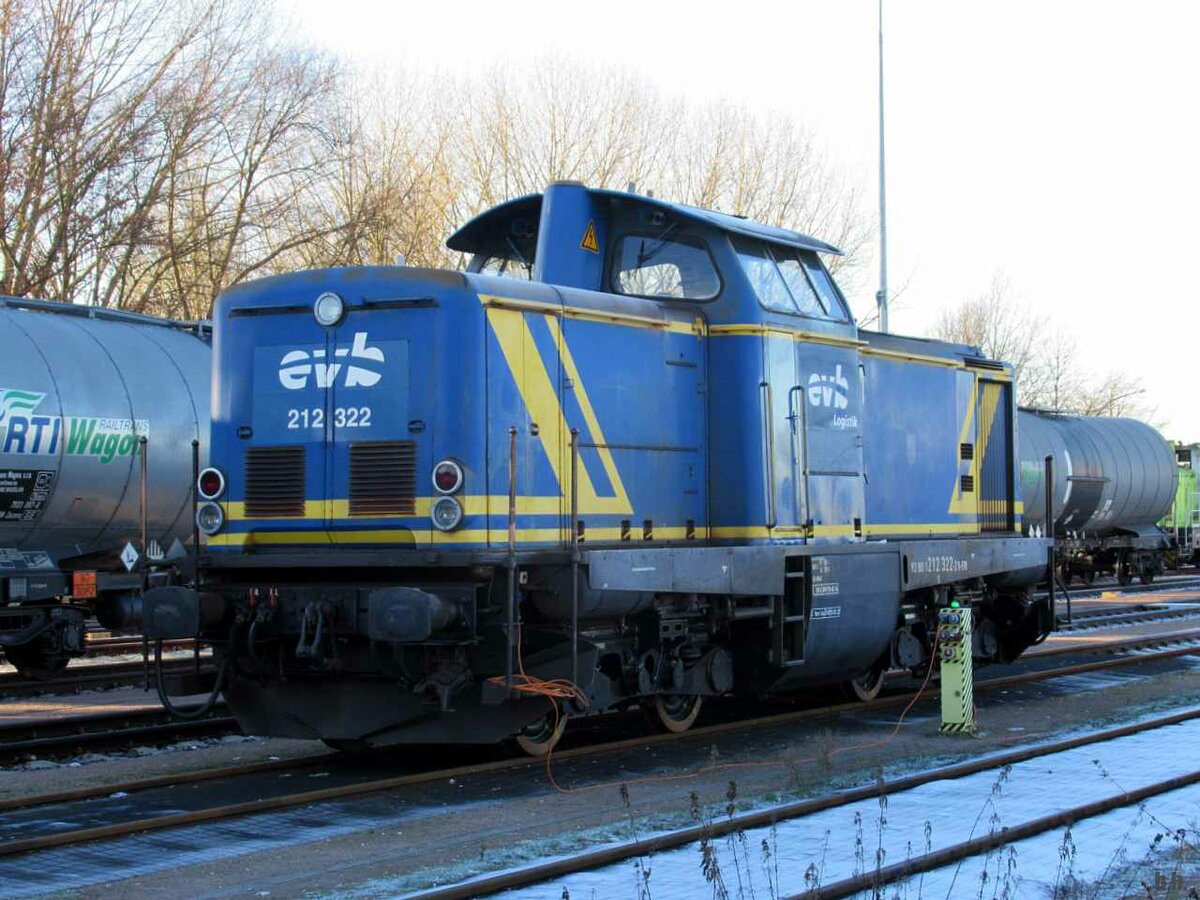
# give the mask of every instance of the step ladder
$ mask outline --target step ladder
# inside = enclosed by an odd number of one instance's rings
[[[807,634],[809,613],[811,606],[811,559],[807,557],[788,557],[785,564],[785,586],[784,595],[775,597],[775,613],[773,617],[773,660],[778,667],[785,668],[800,666],[805,662],[804,652]]]

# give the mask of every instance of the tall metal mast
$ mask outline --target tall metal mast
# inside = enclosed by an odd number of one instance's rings
[[[878,9],[879,35],[879,195],[880,217],[880,286],[876,296],[879,316],[879,330],[885,333],[889,331],[888,315],[886,202],[885,157],[884,100],[883,12],[883,0],[879,0]]]

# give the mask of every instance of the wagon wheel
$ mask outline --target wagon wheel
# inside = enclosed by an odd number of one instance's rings
[[[698,695],[661,694],[643,702],[643,708],[650,725],[656,729],[672,733],[681,733],[690,729],[698,717],[703,704],[703,697]]]
[[[55,652],[40,638],[29,643],[18,646],[8,646],[4,648],[5,657],[22,677],[34,680],[49,680],[61,675],[68,665],[69,657]]]
[[[521,729],[514,738],[519,749],[526,754],[533,757],[545,756],[553,750],[563,735],[567,722],[567,715],[552,712]]]
[[[853,701],[869,702],[875,699],[881,692],[885,678],[885,666],[876,664],[860,675],[842,684],[842,690],[847,699]]]
[[[1069,586],[1071,583],[1073,575],[1073,570],[1070,564],[1066,562],[1062,562],[1059,567],[1059,578],[1064,587]]]
[[[1123,587],[1128,586],[1133,582],[1133,573],[1132,566],[1128,564],[1125,554],[1123,553],[1118,556],[1116,567],[1116,575],[1118,583]]]
[[[1149,585],[1155,580],[1155,569],[1153,565],[1149,565],[1140,569],[1139,574],[1139,580],[1142,585]]]

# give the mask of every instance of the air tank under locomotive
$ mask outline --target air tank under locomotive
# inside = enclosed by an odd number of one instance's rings
[[[1084,417],[1021,409],[1018,420],[1021,483],[1026,525],[1055,536],[1061,571],[1068,581],[1077,575],[1089,580],[1098,572],[1113,572],[1126,584],[1136,575],[1148,583],[1160,568],[1164,537],[1155,524],[1169,511],[1176,492],[1178,473],[1173,447],[1152,427],[1135,419]],[[1044,460],[1053,458],[1053,524],[1047,525]]]
[[[28,674],[52,674],[81,652],[86,618],[94,605],[136,593],[145,574],[119,558],[126,545],[169,568],[192,541],[192,495],[193,440],[207,444],[210,388],[209,326],[168,321],[147,316],[47,302],[0,298],[0,601],[0,645],[9,661]]]

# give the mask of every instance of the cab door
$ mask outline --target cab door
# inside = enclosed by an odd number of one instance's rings
[[[836,539],[861,539],[865,504],[862,444],[862,423],[864,391],[863,374],[856,349],[820,343],[797,341],[796,348],[803,413],[802,433],[806,465],[803,472],[811,535]]]
[[[764,380],[762,386],[766,428],[764,453],[768,488],[768,526],[775,537],[801,539],[805,537],[805,524],[808,519],[808,502],[806,484],[806,413],[796,341],[792,333],[784,331],[767,331],[764,337]]]

